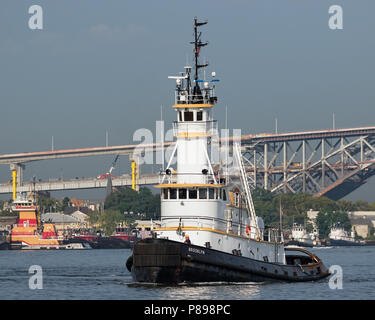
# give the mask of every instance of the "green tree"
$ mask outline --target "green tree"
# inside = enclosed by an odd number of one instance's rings
[[[71,206],[70,205],[70,199],[68,197],[64,197],[62,201],[62,205],[61,208],[63,212],[67,207]]]
[[[160,194],[153,195],[149,188],[142,187],[138,192],[127,187],[118,190],[110,194],[105,200],[104,208],[107,209],[117,210],[122,213],[127,212],[140,213],[144,213],[148,219],[155,218],[160,215]]]
[[[100,212],[98,211],[92,211],[94,212],[89,212],[88,217],[88,222],[91,224],[89,225],[93,225],[99,223],[100,223]]]
[[[111,235],[115,230],[116,226],[120,223],[124,221],[124,215],[119,212],[121,211],[116,210],[112,210],[108,209],[110,210],[105,210],[102,216],[100,216],[99,221],[101,226],[103,230],[107,236]]]
[[[61,207],[59,201],[53,198],[43,194],[38,194],[38,196],[37,203],[40,208],[40,212],[49,212],[60,211]]]

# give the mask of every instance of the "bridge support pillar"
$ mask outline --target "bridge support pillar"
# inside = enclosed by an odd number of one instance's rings
[[[16,190],[17,186],[22,186],[23,178],[23,170],[25,169],[25,165],[21,163],[13,163],[11,164],[10,165],[10,170],[12,171],[13,195],[13,201],[16,197]]]
[[[129,160],[131,163],[131,171],[132,185],[132,189],[138,191],[139,191],[139,183],[140,167],[138,159],[138,157],[129,156]]]

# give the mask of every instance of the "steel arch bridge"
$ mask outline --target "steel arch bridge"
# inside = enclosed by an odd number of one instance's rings
[[[317,197],[325,196],[334,200],[341,199],[368,181],[369,178],[375,174],[375,127],[327,130],[277,134],[265,134],[242,137],[242,154],[247,167],[249,180],[252,185],[264,188],[273,192],[294,193],[307,192]]]

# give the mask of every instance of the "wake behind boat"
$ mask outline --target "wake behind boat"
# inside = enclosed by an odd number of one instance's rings
[[[174,134],[177,140],[166,169],[161,176],[161,182],[157,187],[161,189],[161,227],[153,230],[153,238],[141,240],[134,245],[133,252],[125,264],[136,282],[167,283],[198,282],[257,282],[270,280],[285,281],[308,281],[321,279],[329,275],[328,270],[317,256],[303,249],[285,248],[279,230],[265,227],[262,219],[256,216],[239,143],[233,141],[233,152],[239,168],[242,190],[230,185],[227,167],[210,162],[210,149],[217,124],[213,117],[213,108],[217,101],[215,93],[216,74],[212,73],[211,80],[199,79],[199,70],[208,64],[199,64],[200,49],[208,44],[201,41],[201,33],[197,29],[208,22],[199,22],[194,18],[194,75],[191,66],[186,66],[184,71],[178,76],[169,77],[176,80],[175,101],[174,108],[178,117],[174,124]],[[172,158],[177,155],[177,171],[171,167]]]

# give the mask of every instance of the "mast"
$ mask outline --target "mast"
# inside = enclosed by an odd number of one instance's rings
[[[199,68],[203,68],[208,66],[208,64],[199,65],[198,57],[199,57],[200,52],[200,48],[205,46],[209,43],[207,42],[202,42],[200,38],[201,36],[201,32],[198,32],[198,27],[204,25],[208,23],[208,21],[202,22],[198,22],[197,17],[195,17],[194,20],[194,42],[191,42],[191,44],[194,44],[195,62],[195,75],[194,80],[197,81],[199,77],[198,73],[199,69]]]
[[[191,44],[194,44],[194,58],[195,56],[194,69],[195,73],[194,78],[195,83],[193,91],[193,103],[202,103],[202,97],[201,90],[198,84],[199,76],[199,68],[203,68],[208,66],[208,63],[203,64],[199,65],[199,60],[200,48],[205,46],[209,43],[207,42],[202,42],[201,39],[201,35],[202,33],[198,31],[198,27],[207,24],[207,21],[203,22],[198,22],[197,17],[195,17],[194,20],[194,42],[191,42]]]

